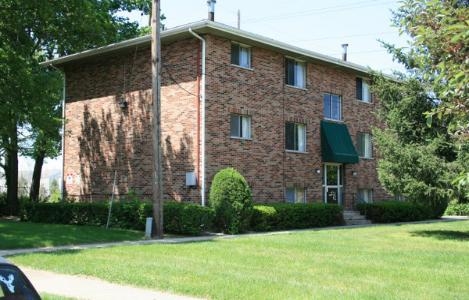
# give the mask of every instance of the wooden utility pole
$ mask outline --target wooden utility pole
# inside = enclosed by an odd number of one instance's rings
[[[152,113],[153,111],[152,122],[153,162],[153,217],[154,221],[153,224],[152,237],[159,239],[163,239],[163,192],[162,175],[161,130],[161,106],[160,83],[161,59],[160,30],[160,0],[152,0],[152,23],[151,21],[152,31],[151,58],[152,64]]]

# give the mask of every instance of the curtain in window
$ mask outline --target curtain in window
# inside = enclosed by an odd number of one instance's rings
[[[239,65],[243,67],[250,68],[250,49],[248,48],[240,47],[239,58]]]
[[[294,79],[294,85],[297,87],[305,87],[305,67],[303,63],[299,62],[295,62],[294,70],[295,74]]]
[[[298,148],[295,150],[305,152],[305,131],[305,125],[301,124],[297,124],[297,137],[298,141],[297,146]]]
[[[365,134],[364,137],[364,149],[365,149],[364,153],[364,157],[369,158],[373,157],[372,156],[372,148],[371,135],[369,134]]]
[[[363,101],[367,102],[371,102],[370,92],[369,85],[365,82],[364,81],[362,85]]]
[[[305,189],[303,188],[297,188],[296,191],[296,196],[295,203],[305,203]]]
[[[337,120],[341,120],[341,100],[340,96],[336,95],[331,95],[331,119]]]
[[[245,138],[250,138],[251,136],[251,118],[248,116],[243,116],[242,119],[242,137]]]

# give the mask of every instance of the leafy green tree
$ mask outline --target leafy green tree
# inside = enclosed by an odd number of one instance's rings
[[[4,157],[2,166],[5,171],[7,186],[7,203],[10,214],[18,213],[19,205],[17,196],[18,182],[18,152],[29,152],[24,149],[29,143],[24,142],[29,138],[35,138],[34,149],[29,151],[33,157],[38,158],[38,164],[42,165],[43,157],[51,156],[50,140],[57,135],[50,130],[50,122],[55,124],[56,112],[60,105],[57,88],[57,74],[52,70],[45,70],[39,66],[39,62],[60,55],[65,55],[138,36],[140,31],[136,22],[130,22],[127,18],[117,16],[117,12],[138,9],[148,12],[151,4],[151,0],[76,0],[60,1],[38,0],[0,0],[0,102],[2,106],[0,113],[0,147]],[[35,183],[33,195],[40,185]],[[25,132],[32,132],[32,136],[24,136]],[[34,180],[39,180],[41,176],[36,176]]]
[[[60,198],[61,198],[59,186],[57,179],[53,179],[50,183],[49,188],[49,202],[59,202]]]
[[[454,181],[462,194],[469,198],[469,162],[463,158],[468,157],[469,129],[469,25],[468,19],[469,11],[469,0],[406,0],[401,2],[401,7],[395,12],[393,22],[395,26],[399,28],[402,33],[410,37],[408,48],[397,48],[389,44],[385,45],[395,58],[406,66],[407,70],[416,77],[425,81],[430,91],[440,103],[431,110],[426,112],[430,124],[433,118],[446,119],[447,130],[456,140],[461,171]]]
[[[435,215],[441,214],[445,203],[452,197],[463,200],[469,196],[468,189],[469,185],[468,146],[469,121],[468,106],[469,43],[468,1],[412,0],[405,0],[394,15],[393,24],[410,37],[408,48],[397,48],[389,44],[383,43],[393,57],[407,68],[407,74],[397,74],[399,82],[386,80],[381,76],[375,76],[374,89],[382,103],[379,115],[386,125],[386,129],[375,129],[374,135],[381,157],[378,166],[379,177],[385,188],[392,193],[402,195],[412,201],[426,203],[434,209]],[[464,173],[468,179],[466,188],[462,180],[457,189],[453,179]]]

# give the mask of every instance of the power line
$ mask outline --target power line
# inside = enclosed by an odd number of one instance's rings
[[[281,14],[273,16],[269,16],[258,18],[249,18],[244,20],[243,23],[254,23],[284,19],[294,18],[327,13],[344,11],[345,10],[349,10],[367,7],[386,5],[385,4],[395,3],[395,1],[377,2],[377,0],[371,0],[373,1],[366,0],[368,1],[362,1],[351,3],[344,5],[339,5],[314,9],[305,11],[301,11],[292,13]]]
[[[356,34],[350,35],[334,36],[322,37],[310,39],[291,40],[290,43],[302,42],[315,41],[323,40],[336,39],[340,39],[354,37],[363,37],[379,35],[395,34],[397,32],[393,31],[388,31],[386,32],[367,33],[365,34]]]

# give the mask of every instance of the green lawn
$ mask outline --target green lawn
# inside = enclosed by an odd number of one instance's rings
[[[37,254],[12,257],[13,261],[21,265],[71,274],[84,274],[98,277],[108,281],[215,299],[438,299],[469,299],[469,221],[460,222],[383,226],[349,229],[310,231],[296,233],[265,236],[255,236],[186,244],[159,244],[122,247],[50,254]]]
[[[104,228],[88,226],[57,225],[9,221],[0,221],[0,250],[10,249],[42,247],[66,245],[72,245],[89,243],[106,242],[129,240],[137,240],[143,238],[143,232],[123,230],[107,230]]]

